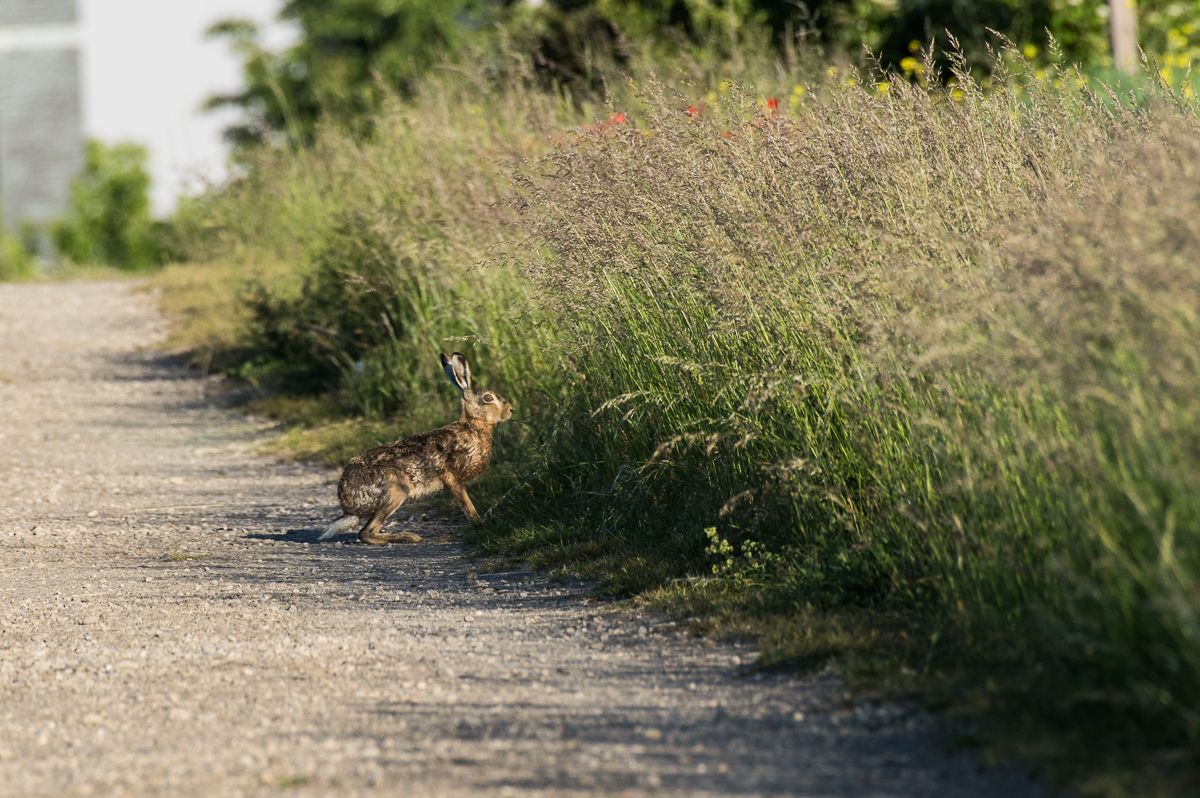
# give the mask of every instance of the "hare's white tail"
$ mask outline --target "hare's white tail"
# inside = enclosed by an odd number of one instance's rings
[[[328,526],[320,536],[318,540],[326,540],[339,534],[354,526],[358,520],[357,516],[347,515],[343,515]]]

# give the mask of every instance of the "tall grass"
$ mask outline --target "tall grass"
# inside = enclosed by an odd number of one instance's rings
[[[761,616],[849,606],[911,616],[928,643],[910,652],[908,665],[947,673],[1000,672],[976,699],[1088,741],[1093,766],[1116,752],[1170,751],[1194,765],[1200,739],[1200,549],[1197,337],[1200,240],[1196,106],[1161,89],[1135,109],[1066,72],[1067,88],[998,71],[987,93],[963,69],[951,84],[836,85],[806,92],[793,115],[781,115],[735,87],[701,116],[679,114],[670,97],[649,83],[642,128],[613,130],[546,157],[540,172],[556,178],[528,188],[542,212],[533,227],[551,254],[531,264],[572,352],[574,407],[522,501],[510,503],[499,541],[536,550],[552,540],[570,558],[595,557],[610,588],[635,591],[698,573],[707,555],[716,575],[693,589]]]
[[[434,351],[464,350],[483,379],[511,399],[522,422],[505,442],[505,492],[484,526],[469,533],[477,545],[590,572],[613,594],[661,589],[691,610],[766,629],[774,661],[835,654],[845,663],[887,659],[914,684],[944,688],[956,705],[1006,717],[1028,739],[1053,741],[1046,761],[1081,763],[1077,782],[1114,793],[1131,783],[1087,781],[1089,769],[1195,773],[1200,742],[1200,533],[1197,330],[1200,319],[1200,125],[1195,104],[1160,85],[1136,100],[1107,93],[1067,70],[1040,77],[1005,55],[986,90],[963,68],[943,82],[928,59],[920,82],[860,74],[846,67],[815,72],[743,63],[741,79],[709,80],[713,67],[694,65],[692,89],[640,69],[610,87],[607,106],[538,90],[514,72],[441,74],[410,103],[390,106],[367,142],[328,131],[304,153],[265,152],[244,183],[206,201],[198,240],[233,255],[257,242],[298,261],[295,280],[249,290],[254,351],[241,373],[276,379],[296,393],[324,394],[351,416],[390,420],[378,433],[410,431],[453,415],[453,398],[432,361]],[[825,634],[839,617],[880,634]]]

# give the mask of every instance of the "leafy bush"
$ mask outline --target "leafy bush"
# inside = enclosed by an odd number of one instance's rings
[[[146,151],[139,145],[126,143],[109,146],[94,140],[87,143],[84,173],[72,183],[70,208],[65,216],[52,224],[52,237],[59,254],[81,264],[102,264],[129,270],[140,270],[160,265],[165,261],[165,226],[151,218],[149,197],[150,177],[145,167]]]
[[[0,214],[0,281],[12,280],[31,277],[37,273],[38,263],[38,239],[36,227],[24,222],[19,228],[15,236],[5,232],[3,225],[3,216]]]

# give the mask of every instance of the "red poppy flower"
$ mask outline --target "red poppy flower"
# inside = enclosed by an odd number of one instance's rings
[[[779,112],[780,102],[779,98],[774,97],[767,99],[766,106],[771,115],[778,115]]]
[[[698,105],[688,106],[685,112],[689,117],[698,118],[704,116],[704,106],[697,104]]]
[[[627,116],[623,113],[614,113],[609,116],[609,125],[622,125],[627,124]]]

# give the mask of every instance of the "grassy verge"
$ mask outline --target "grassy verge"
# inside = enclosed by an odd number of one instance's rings
[[[186,353],[191,363],[205,372],[231,370],[236,374],[253,376],[253,368],[244,368],[247,361],[255,356],[252,328],[252,311],[245,301],[250,291],[263,287],[279,295],[289,296],[295,294],[300,279],[295,270],[287,261],[269,256],[195,264],[173,264],[148,276],[147,287],[158,294],[160,307],[173,321],[172,330],[164,345],[167,349]]]
[[[308,152],[263,152],[246,180],[207,200],[208,230],[225,244],[224,266],[181,268],[159,277],[165,303],[188,318],[177,341],[195,343],[199,358],[271,389],[255,407],[293,422],[280,450],[339,463],[371,444],[447,422],[458,413],[435,352],[466,351],[480,380],[513,401],[518,421],[500,428],[496,465],[473,493],[488,522],[467,533],[478,548],[596,577],[601,592],[655,603],[709,632],[759,639],[764,666],[838,664],[857,687],[915,694],[977,724],[973,739],[1038,766],[1052,781],[1092,795],[1187,794],[1200,767],[1200,375],[1195,344],[1200,317],[1200,128],[1195,101],[1152,86],[1132,104],[1069,73],[1030,74],[1016,56],[1000,62],[986,91],[965,72],[927,83],[865,77],[841,67],[812,74],[779,69],[688,87],[639,71],[603,107],[530,89],[518,76],[443,75],[378,119],[369,142],[328,131]],[[279,268],[256,276],[243,268],[252,251]]]

